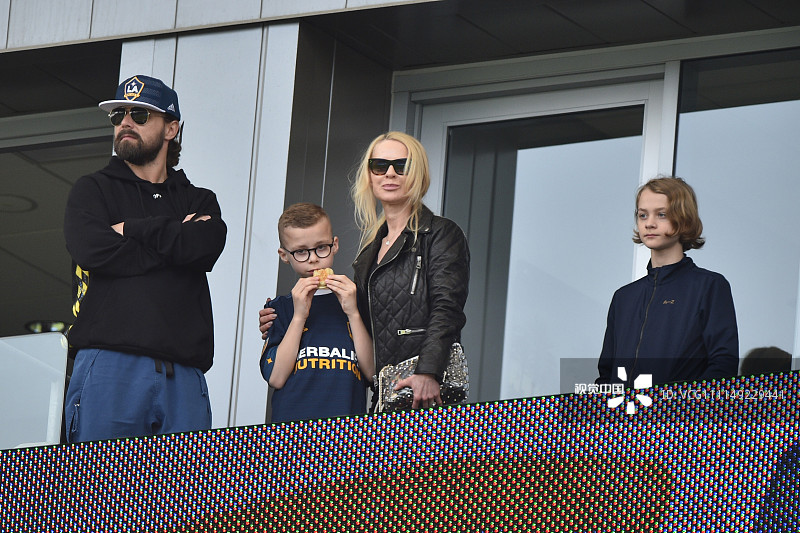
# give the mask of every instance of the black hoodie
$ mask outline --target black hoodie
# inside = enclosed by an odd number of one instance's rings
[[[165,183],[155,184],[138,178],[123,160],[113,157],[104,169],[79,179],[71,190],[66,207],[64,230],[68,250],[74,261],[74,311],[76,319],[68,334],[72,354],[80,348],[101,348],[149,356],[199,368],[204,372],[211,368],[213,357],[213,324],[210,294],[206,277],[224,248],[226,229],[216,197],[212,191],[192,186],[182,170],[168,169]],[[211,220],[182,222],[191,213],[210,216]],[[124,236],[119,235],[111,226],[124,221]]]

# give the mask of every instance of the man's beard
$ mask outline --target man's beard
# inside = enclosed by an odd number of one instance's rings
[[[143,166],[155,160],[159,153],[163,145],[157,140],[149,145],[144,143],[140,135],[133,132],[127,131],[121,131],[114,142],[114,150],[118,157],[127,162],[136,166]],[[124,142],[120,139],[124,135],[132,135],[138,139],[133,139],[129,138]]]

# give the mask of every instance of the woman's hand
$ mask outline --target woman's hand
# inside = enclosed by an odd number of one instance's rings
[[[259,328],[262,334],[262,340],[266,339],[268,335],[268,331],[277,317],[274,308],[269,306],[270,301],[269,298],[265,304],[264,308],[259,311]]]
[[[411,387],[413,391],[413,402],[412,407],[413,409],[437,406],[443,405],[440,385],[433,375],[429,374],[413,374],[413,375],[398,382],[395,387],[395,391],[407,387]]]

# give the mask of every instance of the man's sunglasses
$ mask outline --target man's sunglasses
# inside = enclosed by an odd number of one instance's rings
[[[126,114],[130,114],[131,118],[136,124],[143,125],[147,123],[151,115],[151,111],[145,108],[139,107],[133,107],[129,109],[123,107],[119,107],[112,110],[108,115],[112,125],[117,126],[123,121]]]
[[[399,175],[404,175],[407,161],[407,158],[392,160],[374,158],[369,158],[369,170],[376,175],[385,175],[391,165],[394,169],[395,173]]]

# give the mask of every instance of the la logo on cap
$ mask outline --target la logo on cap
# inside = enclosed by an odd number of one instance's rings
[[[135,100],[140,97],[142,91],[145,85],[136,77],[132,77],[126,84],[124,88],[124,98],[127,100]]]

